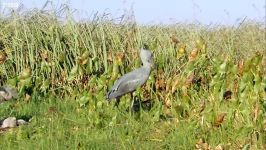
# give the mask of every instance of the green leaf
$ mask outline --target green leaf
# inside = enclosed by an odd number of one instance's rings
[[[68,78],[66,79],[69,81],[71,81],[75,79],[79,73],[79,66],[77,65],[73,67]]]
[[[85,106],[89,103],[90,99],[90,96],[87,94],[86,94],[82,96],[78,101],[80,105],[80,107],[84,107]]]

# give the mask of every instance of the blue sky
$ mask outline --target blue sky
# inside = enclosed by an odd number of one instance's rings
[[[64,3],[69,4],[72,9],[76,9],[75,16],[75,20],[81,20],[84,18],[89,18],[93,13],[98,12],[101,14],[105,12],[112,14],[112,17],[117,18],[124,14],[129,14],[133,11],[137,22],[141,24],[145,24],[164,23],[164,24],[175,23],[181,22],[186,23],[198,22],[204,24],[217,24],[234,25],[239,23],[245,18],[259,21],[264,23],[265,17],[265,0],[197,0],[49,0],[54,2],[55,7],[59,7],[60,4]],[[11,2],[17,2],[24,5],[24,9],[41,8],[47,0],[0,0],[0,4]]]

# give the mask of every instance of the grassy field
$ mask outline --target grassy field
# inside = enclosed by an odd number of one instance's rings
[[[118,24],[114,23],[107,17],[95,17],[93,21],[84,23],[76,23],[69,17],[65,22],[61,22],[54,16],[46,13],[33,12],[22,15],[14,14],[6,18],[0,18],[0,85],[9,85],[17,88],[19,92],[19,99],[0,104],[0,120],[12,116],[31,121],[26,125],[0,132],[0,149],[129,149],[266,149],[266,54],[265,24],[245,20],[243,24],[234,27],[222,26],[206,26],[191,24],[140,26],[129,20],[123,20]],[[154,54],[157,67],[151,74],[145,86],[135,93],[142,104],[138,112],[132,113],[128,111],[131,100],[129,94],[123,97],[118,109],[114,107],[114,102],[108,103],[104,100],[107,91],[118,77],[140,66],[139,51],[143,44],[147,44]]]

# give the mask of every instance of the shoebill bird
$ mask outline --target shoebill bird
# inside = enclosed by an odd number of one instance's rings
[[[120,98],[124,95],[128,93],[130,93],[132,98],[132,93],[138,88],[145,84],[149,76],[151,71],[154,66],[153,53],[149,50],[145,49],[141,49],[140,52],[140,56],[143,66],[126,74],[122,76],[117,80],[116,80],[114,84],[107,94],[106,97],[106,98],[109,102],[111,99],[116,99],[116,103],[115,106],[119,106],[118,105],[120,101]],[[131,110],[134,104],[134,98],[133,98],[131,106]]]

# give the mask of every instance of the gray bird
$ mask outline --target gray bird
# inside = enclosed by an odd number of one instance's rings
[[[130,92],[132,97],[132,92],[134,92],[137,88],[142,86],[147,80],[151,71],[151,70],[154,66],[154,64],[153,55],[151,51],[145,49],[141,49],[140,54],[141,60],[143,64],[143,66],[137,69],[122,76],[116,81],[115,82],[113,86],[108,93],[107,92],[106,98],[108,101],[112,99],[116,99],[116,106],[118,106],[118,104],[120,101],[120,97]],[[131,107],[133,106],[134,102],[134,97],[133,100]]]
[[[17,99],[18,97],[17,92],[14,88],[7,86],[1,86],[0,89],[0,103],[4,101],[7,101],[12,99],[13,98]]]

